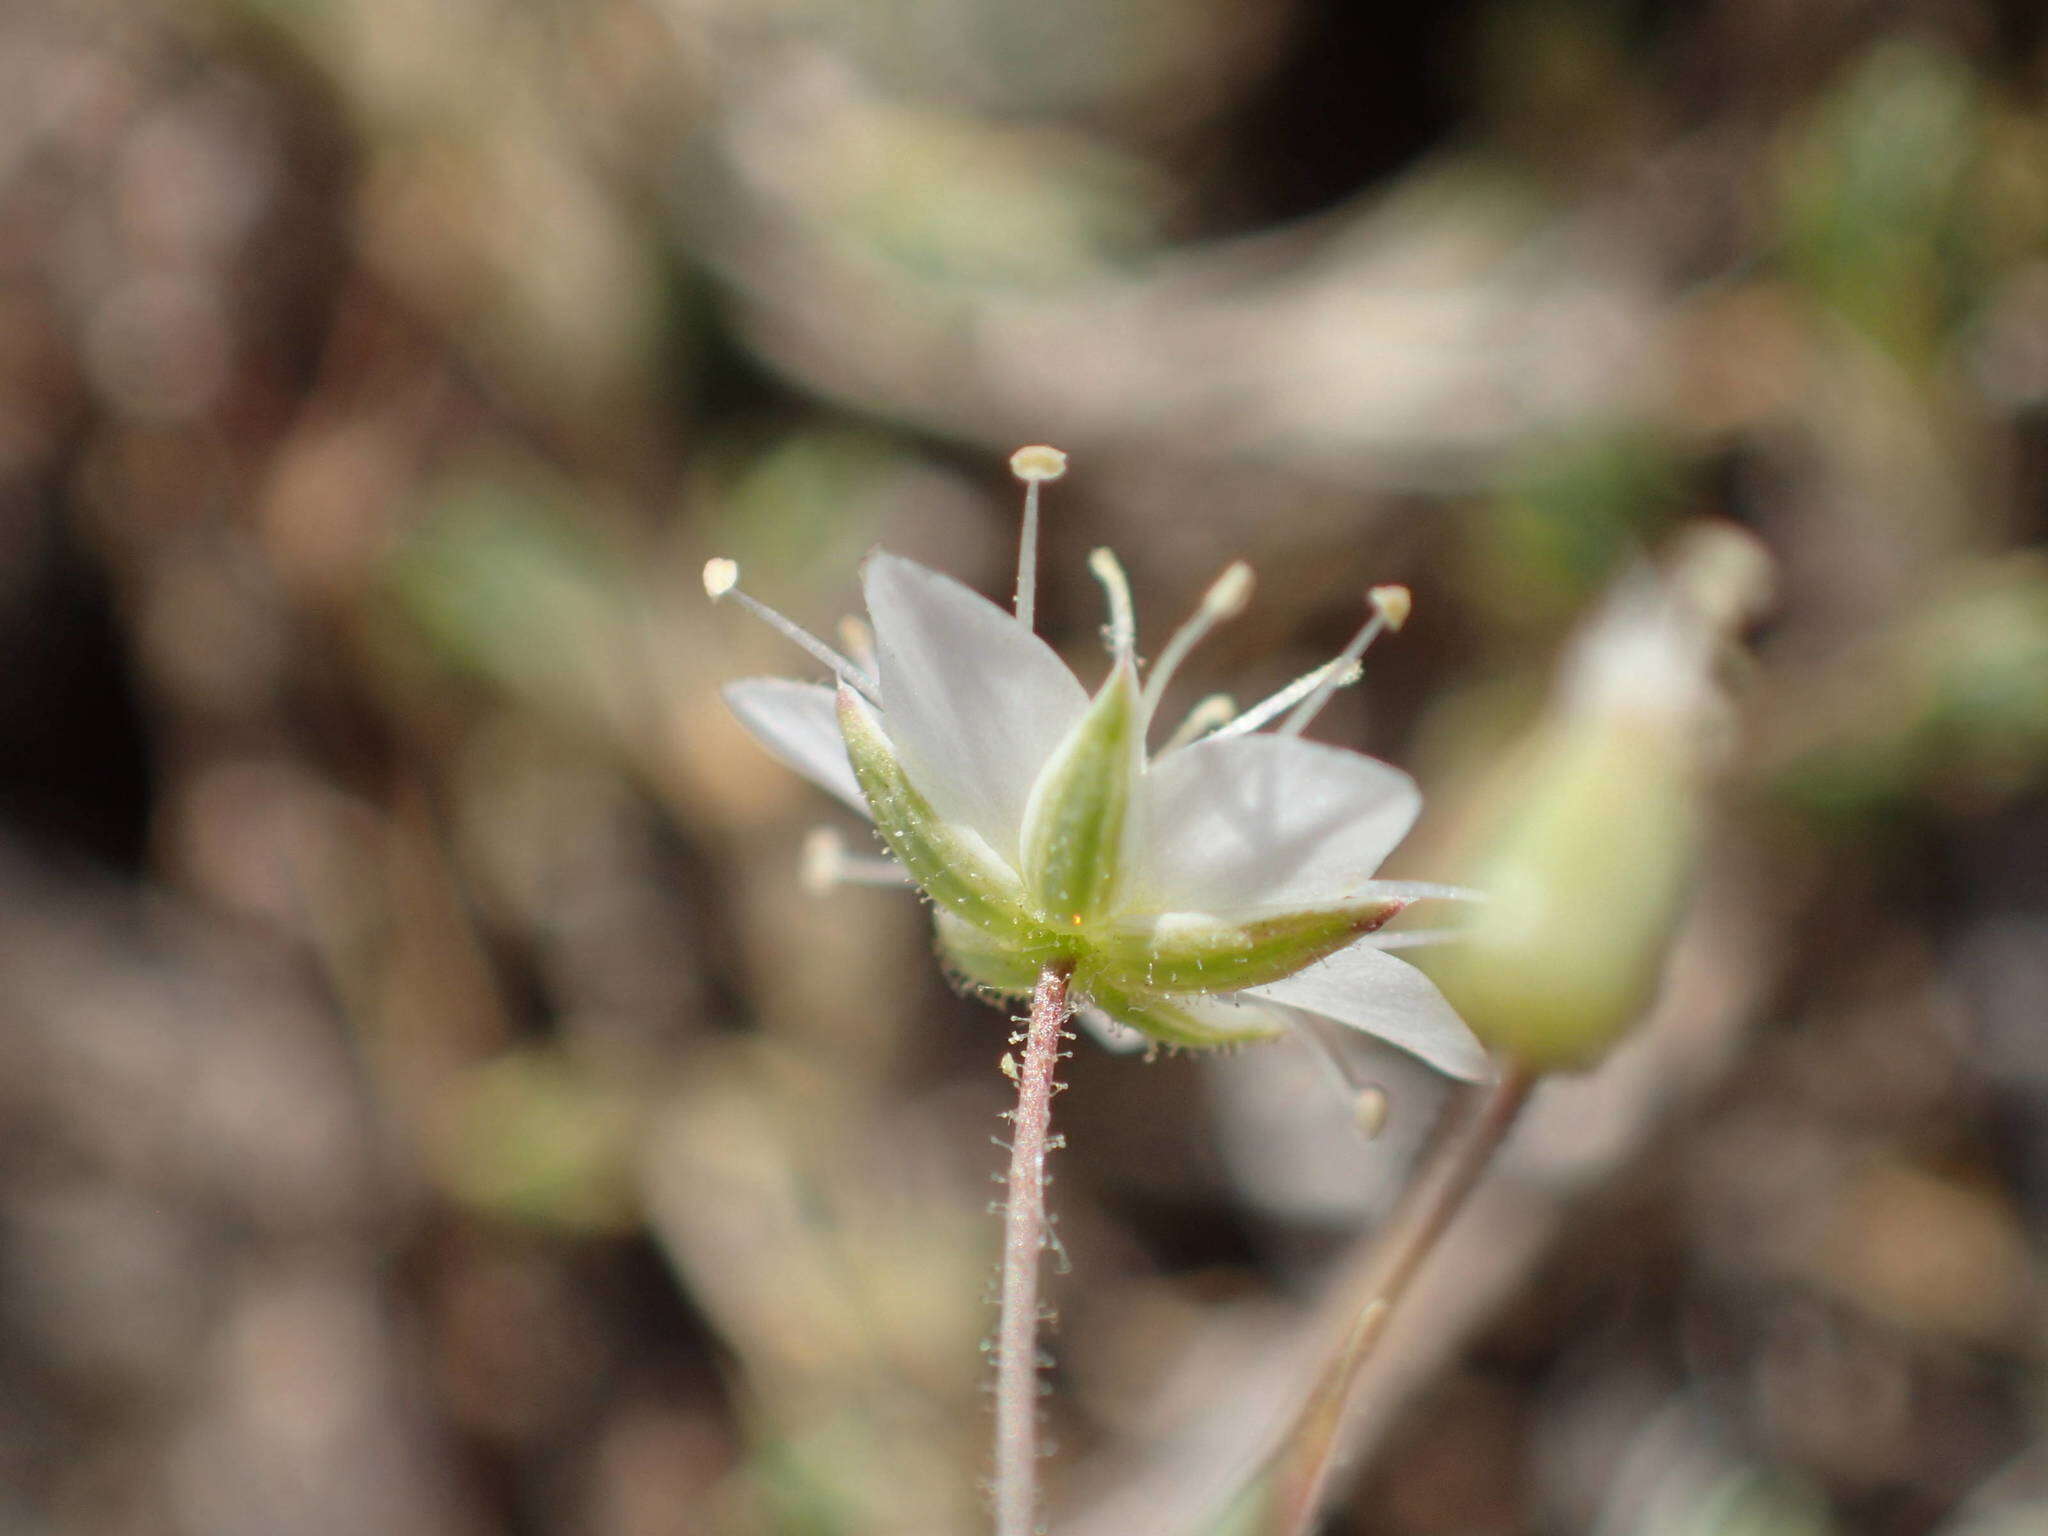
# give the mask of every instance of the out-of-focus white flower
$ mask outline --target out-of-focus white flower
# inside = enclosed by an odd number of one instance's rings
[[[1374,1034],[1461,1078],[1485,1075],[1486,1054],[1427,978],[1386,951],[1404,941],[1374,933],[1416,899],[1460,896],[1453,887],[1375,880],[1375,870],[1416,820],[1421,798],[1406,773],[1360,753],[1302,739],[1300,732],[1335,688],[1352,679],[1366,644],[1407,616],[1406,589],[1374,589],[1372,617],[1340,657],[1247,712],[1206,700],[1155,755],[1146,742],[1168,679],[1207,630],[1245,607],[1253,577],[1241,562],[1224,571],[1141,680],[1127,583],[1107,550],[1090,559],[1110,598],[1110,674],[1093,697],[1031,626],[1037,485],[1064,472],[1064,456],[1035,447],[1012,458],[1029,491],[1015,614],[915,562],[876,552],[862,571],[874,654],[853,661],[747,598],[729,561],[706,567],[707,592],[740,599],[793,637],[837,675],[837,686],[751,678],[724,691],[735,714],[770,752],[874,821],[893,858],[879,869],[833,848],[814,849],[811,874],[913,882],[934,903],[940,954],[967,981],[1004,997],[1027,993],[1046,964],[1071,966],[1073,991],[1108,1020],[1167,1045],[1202,1048],[1274,1037],[1307,1012]]]

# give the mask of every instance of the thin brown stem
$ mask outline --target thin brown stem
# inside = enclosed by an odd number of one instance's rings
[[[1348,1335],[1331,1357],[1269,1465],[1261,1536],[1308,1536],[1320,1509],[1340,1443],[1340,1430],[1345,1411],[1401,1297],[1510,1131],[1526,1102],[1534,1080],[1526,1071],[1508,1064],[1495,1082],[1470,1094],[1460,1124],[1440,1139],[1392,1218],[1357,1293],[1358,1301]]]
[[[1061,1041],[1072,1010],[1068,992],[1072,964],[1046,965],[1034,990],[1021,1061],[1015,1068],[1019,1099],[1012,1116],[996,1359],[996,1416],[993,1496],[997,1536],[1030,1536],[1037,1530],[1039,1269],[1041,1252],[1049,1245],[1044,1178],[1051,1107]]]

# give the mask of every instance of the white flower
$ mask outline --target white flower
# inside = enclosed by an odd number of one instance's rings
[[[759,678],[730,684],[724,693],[735,714],[770,752],[874,821],[897,865],[934,902],[940,953],[968,981],[1007,997],[1027,992],[1046,963],[1070,964],[1075,992],[1112,1021],[1174,1046],[1213,1046],[1277,1036],[1306,1011],[1374,1034],[1461,1078],[1485,1075],[1487,1055],[1433,985],[1372,935],[1414,900],[1463,894],[1450,888],[1372,878],[1417,817],[1421,799],[1409,776],[1378,760],[1298,735],[1328,693],[1356,673],[1356,657],[1373,635],[1406,616],[1405,589],[1376,590],[1376,616],[1342,657],[1244,715],[1207,704],[1154,756],[1145,741],[1167,678],[1205,631],[1242,608],[1251,584],[1248,567],[1227,570],[1141,683],[1126,583],[1105,550],[1090,562],[1111,595],[1111,674],[1093,697],[1028,623],[1036,484],[1059,466],[1027,449],[1012,463],[1031,487],[1016,616],[945,576],[879,551],[862,571],[874,649],[867,668],[767,614],[839,675],[838,687]],[[728,562],[713,562],[705,578],[712,595],[745,597]],[[1286,713],[1278,732],[1258,729]]]

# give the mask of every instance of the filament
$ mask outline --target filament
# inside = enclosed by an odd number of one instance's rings
[[[1118,658],[1129,658],[1135,654],[1136,626],[1132,597],[1127,577],[1112,552],[1105,548],[1098,548],[1089,555],[1089,569],[1104,586],[1110,609],[1108,639],[1112,651]]]
[[[908,872],[894,860],[876,855],[859,855],[849,852],[842,836],[835,829],[822,827],[811,832],[803,843],[800,867],[800,883],[807,892],[821,894],[841,885],[907,887],[913,883]]]
[[[1241,614],[1249,599],[1253,583],[1253,572],[1247,563],[1238,560],[1225,569],[1206,591],[1195,613],[1174,632],[1148,676],[1143,698],[1147,716],[1157,708],[1175,671],[1197,644],[1220,623]]]
[[[1063,476],[1066,468],[1066,454],[1043,444],[1019,448],[1010,458],[1012,474],[1025,483],[1026,488],[1013,612],[1027,631],[1035,626],[1035,593],[1038,545],[1040,484]]]
[[[1338,1088],[1348,1108],[1354,1129],[1368,1142],[1376,1138],[1385,1127],[1392,1105],[1386,1088],[1371,1079],[1351,1057],[1342,1041],[1343,1030],[1319,1015],[1303,1014],[1295,1035],[1307,1043],[1313,1055]]]
[[[1212,733],[1212,739],[1238,736],[1252,733],[1290,709],[1309,695],[1325,685],[1333,675],[1336,679],[1333,688],[1341,688],[1357,681],[1363,674],[1362,666],[1355,660],[1347,664],[1340,660],[1332,661],[1314,669],[1224,724]]]
[[[754,598],[738,586],[739,568],[735,561],[720,558],[707,561],[703,571],[705,593],[714,601],[732,599],[813,657],[879,708],[880,704],[879,687],[865,670],[774,609]]]
[[[1367,594],[1374,613],[1341,652],[1334,665],[1347,666],[1358,663],[1369,646],[1380,634],[1390,629],[1398,630],[1405,621],[1413,604],[1408,588],[1400,586],[1375,586]],[[1341,684],[1334,671],[1326,674],[1284,721],[1276,733],[1282,736],[1298,736],[1320,711]]]

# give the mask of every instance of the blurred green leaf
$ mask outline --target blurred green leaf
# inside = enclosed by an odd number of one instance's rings
[[[1688,488],[1682,464],[1660,437],[1648,427],[1622,423],[1528,445],[1476,526],[1477,542],[1467,569],[1474,599],[1505,628],[1520,632],[1553,629],[1581,610],[1617,569],[1680,510]]]
[[[402,613],[421,633],[442,661],[571,717],[610,719],[635,675],[633,627],[641,600],[622,564],[575,523],[569,500],[542,476],[495,473],[462,478],[428,496],[429,512],[388,563],[387,588]]]
[[[1981,566],[1952,580],[1830,676],[1812,685],[1825,708],[1801,708],[1786,722],[1772,783],[1795,806],[1828,819],[1858,818],[1906,809],[1916,801],[1976,803],[2006,799],[2048,777],[2048,562],[2028,555]]]
[[[1873,49],[1816,109],[1806,129],[1788,145],[1782,182],[1782,225],[1787,265],[1817,298],[1901,361],[1918,370],[1931,365],[1966,291],[1968,235],[1967,178],[1982,148],[1981,88],[1969,68],[1955,56],[1921,44],[1892,40]]]
[[[577,1230],[615,1230],[631,1226],[637,1210],[633,1164],[642,1122],[639,1104],[627,1094],[556,1055],[537,1052],[504,1055],[467,1073],[452,1089],[439,1169],[447,1188],[461,1202],[498,1218]]]

